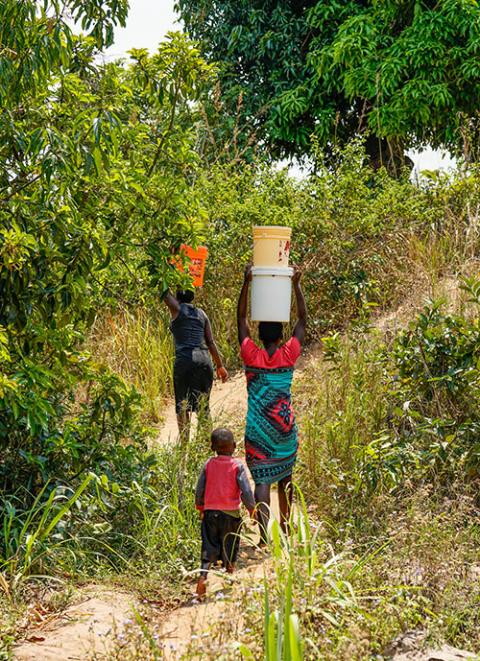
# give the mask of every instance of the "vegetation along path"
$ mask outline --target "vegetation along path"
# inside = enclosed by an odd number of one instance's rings
[[[213,658],[231,649],[232,641],[248,637],[248,604],[253,594],[261,590],[264,583],[275,582],[276,565],[270,554],[262,551],[256,546],[256,531],[246,530],[237,571],[232,577],[220,573],[211,575],[209,582],[209,595],[205,603],[199,603],[194,600],[164,615],[150,605],[146,610],[135,595],[124,590],[110,589],[90,585],[83,589],[77,602],[54,619],[40,620],[28,633],[26,640],[15,649],[15,658],[23,661],[63,659],[129,659],[144,658],[136,647],[132,626],[151,630],[150,649],[154,646],[155,652],[152,658],[180,659]],[[240,430],[246,409],[246,391],[242,374],[236,374],[225,384],[216,383],[211,399],[214,424],[228,424]],[[447,646],[434,650],[419,651],[422,641],[420,632],[408,631],[393,642],[389,657],[398,661],[454,661],[476,657],[472,654]],[[176,429],[173,402],[165,408],[164,423],[157,440],[162,446],[174,442]],[[306,374],[317,367],[320,359],[314,350],[303,362],[297,376],[297,384],[302,390],[302,370]],[[251,653],[261,654],[260,650],[249,650],[245,647],[239,650],[247,658]],[[382,328],[384,322],[390,327],[391,318],[377,325]],[[275,496],[272,504],[275,515],[277,509]]]
[[[126,635],[124,631],[133,620],[135,611],[139,607],[136,597],[121,590],[106,590],[96,586],[88,586],[80,593],[78,603],[68,608],[61,616],[47,622],[39,621],[37,625],[29,631],[25,641],[15,649],[15,658],[24,661],[42,660],[46,661],[78,659],[87,659],[115,654],[115,646]],[[213,576],[209,583],[209,590],[212,595],[204,604],[193,603],[171,612],[161,624],[162,636],[166,658],[177,659],[187,652],[190,642],[208,631],[209,626],[219,618],[224,610],[224,596],[239,582],[249,577],[262,575],[262,553],[254,551],[254,535],[247,549],[241,553],[238,572],[230,582],[224,580],[221,575]],[[231,419],[237,424],[244,416],[246,409],[246,392],[243,374],[237,374],[224,384],[217,382],[212,391],[212,412],[215,422],[224,423]],[[174,442],[176,434],[176,424],[174,404],[170,402],[165,409],[164,422],[157,441],[164,444]]]

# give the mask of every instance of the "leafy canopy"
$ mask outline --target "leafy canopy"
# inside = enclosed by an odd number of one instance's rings
[[[192,104],[211,75],[211,67],[203,61],[197,49],[181,35],[171,35],[153,56],[142,50],[132,52],[133,64],[98,64],[97,51],[112,42],[114,24],[125,24],[127,0],[77,0],[44,2],[8,0],[0,4],[0,401],[0,442],[4,491],[11,482],[37,484],[51,476],[65,478],[76,476],[121,450],[118,441],[130,433],[137,397],[118,378],[99,368],[81,351],[82,337],[100,306],[127,299],[134,300],[169,284],[176,276],[170,266],[171,254],[184,241],[196,241],[203,219],[191,187],[197,165]],[[75,37],[67,21],[71,14],[88,34]]]
[[[236,113],[239,95],[243,98],[242,112],[246,123],[254,126],[275,153],[306,153],[313,135],[323,145],[345,141],[362,132],[384,139],[383,146],[394,150],[404,144],[412,146],[427,143],[456,150],[461,146],[461,130],[466,121],[476,116],[480,98],[480,6],[476,0],[313,0],[301,3],[284,0],[251,1],[247,0],[178,0],[177,5],[189,34],[200,40],[208,57],[221,63],[223,91],[232,116]]]

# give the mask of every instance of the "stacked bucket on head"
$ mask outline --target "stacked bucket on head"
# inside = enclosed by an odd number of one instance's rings
[[[253,241],[254,245],[253,258],[251,301],[251,318],[255,321],[269,321],[286,322],[290,321],[292,279],[293,269],[289,267],[289,260],[291,233],[291,228],[280,226],[254,226],[253,231]]]

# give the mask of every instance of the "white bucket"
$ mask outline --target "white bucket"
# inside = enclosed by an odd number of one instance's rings
[[[252,267],[251,306],[251,318],[255,321],[269,321],[286,322],[290,321],[292,280],[293,268],[265,267]]]

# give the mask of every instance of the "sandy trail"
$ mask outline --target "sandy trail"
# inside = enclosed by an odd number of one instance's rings
[[[245,378],[242,372],[234,375],[224,384],[217,380],[215,382],[211,392],[210,403],[211,412],[214,422],[218,424],[235,416],[237,418],[244,418],[247,410],[247,406]],[[176,441],[178,434],[177,422],[174,403],[170,402],[165,409],[164,414],[164,422],[161,428],[158,436],[156,442],[162,444],[170,443]],[[194,429],[196,424],[196,419],[194,415],[193,424]]]
[[[249,534],[249,539],[242,539],[237,571],[231,578],[221,572],[215,573],[211,572],[208,581],[208,594],[205,603],[195,603],[194,598],[191,604],[177,609],[168,614],[161,627],[161,633],[164,656],[170,661],[186,658],[190,659],[203,657],[195,655],[189,647],[196,640],[208,635],[209,630],[225,615],[225,608],[228,596],[238,584],[263,580],[265,555],[256,548],[258,534],[254,532]],[[247,409],[247,395],[244,373],[233,375],[225,384],[215,381],[210,400],[211,413],[214,424],[236,424],[244,421]],[[176,441],[178,434],[174,405],[170,403],[165,412],[165,420],[157,441],[163,445]],[[278,503],[276,491],[273,491],[271,504],[272,516],[278,518]]]
[[[13,658],[23,661],[74,661],[90,659],[96,653],[107,655],[112,646],[113,634],[121,633],[127,620],[132,617],[132,607],[136,606],[134,596],[117,590],[109,590],[96,586],[89,586],[83,590],[79,602],[69,607],[46,624],[42,623],[28,632],[27,640],[15,649]]]
[[[191,604],[177,609],[169,614],[163,622],[160,629],[163,649],[165,659],[172,661],[180,659],[209,658],[199,652],[193,653],[191,646],[197,650],[197,641],[208,636],[211,628],[216,626],[227,613],[231,612],[232,600],[238,590],[238,586],[248,584],[260,584],[264,576],[264,572],[269,564],[268,556],[254,545],[258,536],[254,535],[251,542],[242,540],[241,549],[236,572],[232,575],[227,575],[221,571],[217,573],[211,572],[208,581],[207,599],[202,604],[193,599]],[[240,629],[242,625],[241,612],[235,611],[236,625]],[[272,510],[275,517],[276,506],[274,497]]]

